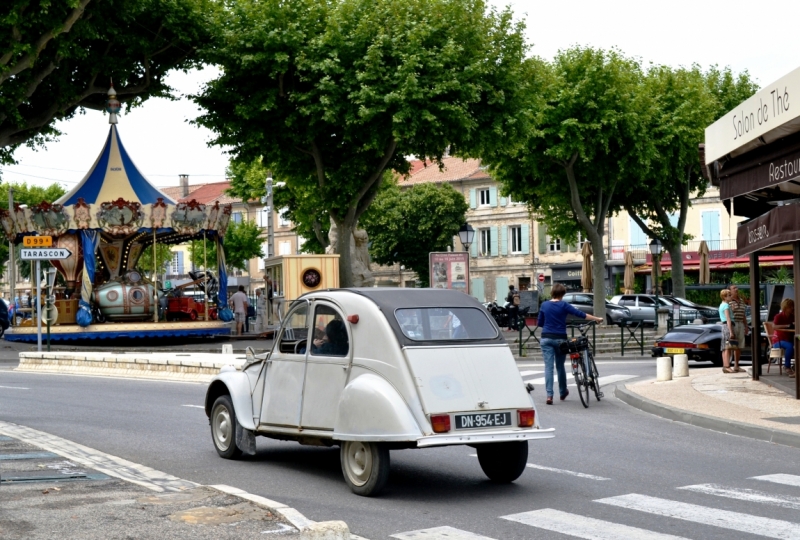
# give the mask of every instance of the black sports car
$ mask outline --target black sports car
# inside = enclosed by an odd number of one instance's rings
[[[711,362],[718,366],[722,365],[721,345],[722,335],[722,326],[718,324],[704,324],[700,325],[684,325],[676,327],[657,340],[652,350],[652,357],[671,356],[677,354],[687,354],[690,360],[705,361]]]

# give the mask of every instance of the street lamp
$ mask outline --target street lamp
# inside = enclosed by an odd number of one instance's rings
[[[653,257],[653,261],[655,278],[654,288],[655,300],[655,311],[654,330],[658,330],[658,311],[660,306],[658,293],[659,285],[659,268],[657,264],[660,260],[663,247],[659,239],[655,239],[650,242],[649,247],[651,253]]]
[[[460,228],[458,232],[459,239],[464,247],[464,251],[468,251],[470,246],[473,242],[475,233],[475,231],[471,225],[464,223]]]
[[[44,312],[46,316],[47,326],[47,351],[50,352],[50,332],[51,324],[56,321],[51,320],[51,313],[53,305],[53,290],[55,283],[56,275],[57,271],[55,267],[49,266],[43,273],[46,281],[47,293],[46,308]],[[38,317],[42,316],[41,309]]]

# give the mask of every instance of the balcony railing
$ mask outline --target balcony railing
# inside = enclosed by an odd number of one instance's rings
[[[723,240],[708,240],[706,243],[710,252],[731,250],[736,251],[736,239],[725,239]],[[641,244],[639,245],[625,245],[625,252],[630,251],[633,253],[634,259],[646,259],[650,254],[649,244]],[[698,253],[702,240],[692,240],[682,247],[683,253]]]

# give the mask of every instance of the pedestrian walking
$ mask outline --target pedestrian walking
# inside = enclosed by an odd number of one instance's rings
[[[509,315],[509,330],[519,330],[519,323],[518,323],[520,307],[519,308],[521,302],[519,292],[515,290],[515,285],[509,285],[509,292],[506,298],[507,308]]]
[[[245,321],[247,316],[247,309],[250,305],[250,301],[244,291],[244,286],[239,285],[237,292],[232,295],[230,300],[230,304],[234,311],[234,316],[236,323],[237,331],[237,335],[242,335]]]
[[[733,326],[733,319],[729,302],[731,297],[731,293],[729,289],[722,289],[720,293],[721,302],[719,307],[719,311],[722,328],[722,334],[721,347],[723,359],[723,373],[732,373],[735,371],[730,368],[730,360],[733,355],[732,350],[738,347],[739,344],[735,337]]]
[[[733,318],[733,333],[739,344],[738,348],[733,349],[734,361],[733,372],[741,372],[740,366],[741,352],[741,348],[744,346],[746,337],[750,332],[747,322],[746,315],[746,309],[747,305],[739,296],[737,285],[730,285],[729,288],[731,295],[729,303]]]
[[[782,348],[785,350],[784,366],[786,373],[789,377],[795,377],[795,372],[791,367],[791,361],[794,356],[794,348],[793,344],[795,328],[794,323],[794,300],[786,298],[781,303],[781,310],[775,317],[773,323],[777,342],[772,346]]]
[[[597,322],[602,322],[603,319],[585,313],[562,300],[567,290],[563,284],[555,283],[551,290],[551,299],[541,304],[536,325],[541,328],[541,347],[545,365],[545,387],[547,396],[546,405],[553,405],[553,372],[555,367],[558,377],[560,400],[565,400],[569,393],[567,389],[566,372],[564,366],[566,355],[560,348],[561,344],[568,339],[566,329],[566,319],[568,315]]]
[[[256,292],[256,318],[255,327],[256,333],[262,333],[266,331],[267,313],[267,303],[266,296],[260,287]]]

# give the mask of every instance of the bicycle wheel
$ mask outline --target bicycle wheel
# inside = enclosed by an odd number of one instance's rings
[[[588,375],[586,372],[585,362],[582,357],[579,367],[579,374],[576,378],[578,392],[581,402],[585,408],[589,408],[589,384]]]
[[[599,376],[595,362],[593,356],[589,353],[590,362],[593,375],[593,388],[597,401],[600,401],[604,395],[601,390],[599,380]]]

